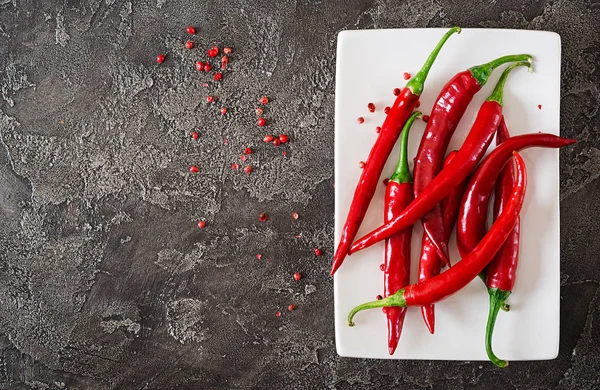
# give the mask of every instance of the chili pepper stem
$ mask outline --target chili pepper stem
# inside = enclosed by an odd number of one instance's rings
[[[425,81],[431,68],[441,49],[450,36],[456,33],[461,33],[461,27],[453,27],[445,33],[431,53],[425,62],[423,66],[415,75],[406,85],[407,89],[408,87],[412,93],[416,95],[420,95],[423,91]]]
[[[422,113],[418,111],[412,113],[406,122],[402,130],[400,144],[400,154],[397,166],[395,171],[392,175],[389,180],[394,181],[401,184],[404,183],[412,183],[412,177],[410,173],[410,169],[408,163],[408,154],[407,150],[408,140],[410,129],[415,120],[422,117]]]
[[[505,360],[498,358],[494,353],[492,349],[492,337],[495,324],[499,311],[505,304],[506,300],[511,293],[510,291],[506,291],[496,288],[488,289],[490,300],[490,308],[486,327],[485,346],[488,357],[492,363],[501,368],[507,367],[509,363]]]
[[[518,62],[512,64],[505,69],[499,79],[491,95],[487,99],[487,101],[493,101],[497,102],[501,106],[503,106],[503,89],[509,74],[514,68],[521,66],[526,66],[531,69],[531,64],[528,62]]]
[[[480,86],[483,86],[488,80],[493,71],[498,67],[504,64],[511,62],[515,62],[526,61],[532,64],[533,58],[530,54],[520,54],[518,55],[509,55],[497,58],[485,64],[475,66],[469,69],[473,77],[476,79]]]
[[[394,294],[379,300],[368,302],[355,307],[351,311],[348,316],[348,325],[351,327],[355,325],[353,321],[354,316],[360,311],[380,307],[406,307],[406,301],[404,297],[404,289],[400,289]]]

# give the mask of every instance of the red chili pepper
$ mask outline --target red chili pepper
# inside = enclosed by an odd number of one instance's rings
[[[517,151],[534,146],[552,148],[558,148],[575,143],[577,140],[562,138],[551,134],[541,133],[536,133],[511,137],[497,147],[486,157],[475,171],[469,180],[462,199],[457,224],[457,247],[462,257],[471,251],[485,234],[485,223],[489,200],[494,185],[505,164],[510,158],[512,151]]]
[[[492,347],[492,336],[498,312],[502,308],[507,310],[506,300],[510,295],[514,286],[518,261],[520,233],[520,221],[518,220],[504,244],[486,269],[486,282],[490,299],[490,307],[486,329],[486,350],[489,360],[499,367],[506,367],[508,362],[497,357],[494,353]],[[510,194],[514,185],[514,169],[513,164],[509,162],[504,167],[496,184],[494,206],[494,220],[502,212],[510,198]],[[498,130],[496,140],[498,145],[510,137],[506,124],[503,117]]]
[[[412,179],[408,163],[407,149],[409,130],[416,118],[423,114],[415,111],[408,119],[402,130],[400,145],[400,157],[395,172],[390,178],[386,190],[384,204],[384,221],[386,222],[392,219],[408,205],[413,200]],[[410,253],[411,247],[412,225],[385,241],[385,252],[383,268],[384,274],[384,295],[389,296],[410,283],[410,266],[411,258]],[[407,308],[386,308],[385,313],[387,318],[388,336],[388,350],[390,355],[394,354],[399,341]]]
[[[498,218],[492,225],[490,229],[474,250],[448,270],[426,281],[410,285],[383,299],[362,304],[352,309],[348,316],[348,326],[353,326],[353,318],[356,313],[363,310],[379,307],[395,307],[422,306],[431,304],[441,300],[455,293],[465,286],[478,275],[493,258],[511,232],[517,220],[521,210],[527,184],[527,178],[524,161],[518,153],[514,152],[517,176],[515,185],[509,202]]]
[[[438,255],[437,249],[431,242],[425,232],[423,234],[421,252],[418,271],[418,281],[422,282],[431,278],[439,274],[442,266],[442,261]],[[456,220],[466,181],[466,180],[455,187],[442,202],[441,207],[443,215],[445,238],[445,242],[448,243],[452,231]],[[435,327],[435,313],[434,304],[420,307],[423,319],[430,333],[434,335]],[[457,151],[452,151],[445,160],[444,166],[447,166],[457,153]]]
[[[414,191],[417,199],[423,191],[431,182],[441,169],[443,158],[451,138],[462,117],[473,97],[485,85],[495,68],[508,62],[525,61],[531,61],[531,55],[512,55],[498,58],[486,64],[476,66],[455,75],[442,89],[433,107],[431,114],[426,121],[427,125],[422,137],[415,161],[414,168]],[[432,242],[438,250],[438,254],[446,265],[450,266],[448,255],[448,246],[444,242],[443,219],[439,204],[434,206],[421,220],[425,231]],[[489,129],[495,132],[498,122]]]
[[[371,150],[367,162],[367,167],[363,171],[357,185],[350,207],[346,221],[342,229],[339,243],[333,259],[331,274],[332,276],[342,264],[349,251],[351,245],[365,216],[367,210],[376,190],[384,166],[399,136],[403,126],[415,107],[423,90],[426,78],[437,56],[444,44],[452,34],[462,31],[459,27],[454,27],[447,32],[438,43],[429,56],[420,71],[408,82],[396,99],[390,112],[386,117],[376,141]]]
[[[479,109],[476,119],[463,144],[456,155],[448,165],[416,196],[414,201],[399,215],[393,220],[381,226],[358,240],[351,246],[350,254],[370,246],[389,237],[399,231],[413,224],[424,216],[436,206],[443,198],[447,196],[454,187],[465,179],[475,167],[489,146],[502,116],[502,99],[503,87],[510,71],[518,66],[530,66],[529,62],[519,62],[510,66],[504,71],[492,93]],[[434,237],[428,234],[431,241],[435,245]],[[441,258],[443,259],[439,249],[441,245],[436,245]]]

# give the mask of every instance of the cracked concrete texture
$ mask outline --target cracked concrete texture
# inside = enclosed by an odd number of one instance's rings
[[[485,2],[411,1],[248,2],[239,0],[213,2],[93,0],[79,2],[0,0],[0,389],[82,389],[311,388],[356,389],[379,388],[591,389],[600,387],[599,283],[600,183],[600,74],[600,7],[597,2],[578,0]],[[544,362],[515,362],[503,371],[483,362],[380,361],[338,358],[334,347],[332,283],[327,275],[333,246],[333,124],[336,33],[347,28],[444,27],[450,25],[551,30],[561,34],[563,55],[561,132],[581,142],[561,152],[561,341],[559,358]],[[192,65],[214,44],[235,48],[221,84],[198,73]],[[268,127],[255,126],[257,99],[264,94],[272,99],[264,108]],[[278,148],[261,142],[266,132],[289,134],[291,142]],[[184,50],[185,26],[197,26],[196,50]],[[233,162],[255,168],[251,175],[230,169]],[[239,160],[244,147],[254,148],[246,163]],[[158,67],[153,58],[163,51],[168,60]],[[198,142],[188,138],[191,129],[200,132]],[[194,163],[201,171],[193,176],[186,169]],[[257,222],[261,212],[269,213],[269,221]],[[195,226],[200,218],[208,223],[202,231]],[[315,247],[323,247],[325,256],[315,257]],[[297,283],[291,275],[298,270],[304,277]],[[298,304],[295,313],[285,310],[290,303]],[[208,94],[218,98],[215,104],[205,102]],[[224,105],[230,111],[224,116],[217,110]]]

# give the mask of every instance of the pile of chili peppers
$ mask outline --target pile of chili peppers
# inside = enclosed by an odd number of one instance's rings
[[[506,302],[515,284],[519,246],[519,221],[527,184],[526,166],[518,151],[531,147],[559,148],[576,142],[550,134],[538,133],[510,137],[503,114],[503,89],[510,73],[519,66],[531,69],[532,58],[529,54],[507,55],[458,73],[446,83],[435,102],[414,161],[414,183],[410,172],[407,145],[409,131],[414,121],[424,115],[412,111],[418,106],[427,76],[444,44],[455,33],[460,33],[460,28],[454,27],[443,36],[419,71],[399,94],[389,111],[367,160],[358,183],[333,261],[331,275],[335,273],[348,255],[385,240],[384,273],[384,297],[355,307],[348,316],[348,324],[352,327],[355,314],[362,310],[379,307],[383,308],[388,324],[388,348],[390,355],[395,352],[401,333],[407,306],[420,306],[424,322],[431,333],[435,331],[435,303],[460,290],[479,275],[485,283],[490,299],[490,308],[486,330],[485,347],[490,360],[501,368],[509,364],[495,355],[492,348],[492,332],[500,309],[508,311],[509,306]],[[389,155],[400,136],[400,156],[398,164],[386,187],[383,225],[355,241],[357,233],[372,199]],[[450,140],[473,97],[485,84],[494,70],[507,63],[492,93],[481,106],[466,138],[459,149],[446,154]],[[417,284],[409,284],[411,258],[410,247],[412,227],[419,219],[424,227]],[[462,259],[452,265],[448,252],[448,243],[455,224],[457,228],[457,244]],[[490,197],[495,189],[493,223],[487,232],[485,224]],[[495,135],[497,147],[483,159]],[[450,268],[441,273],[444,264]]]

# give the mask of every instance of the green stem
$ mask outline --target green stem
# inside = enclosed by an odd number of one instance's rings
[[[485,345],[488,357],[492,363],[501,368],[508,366],[508,362],[497,357],[492,350],[492,337],[495,324],[499,311],[505,304],[505,300],[507,299],[511,292],[502,290],[497,288],[488,289],[490,298],[490,306],[486,328]]]
[[[406,307],[406,301],[404,297],[404,289],[400,289],[394,294],[379,300],[368,302],[355,307],[350,312],[348,316],[348,326],[354,326],[353,318],[358,312],[363,310],[381,307]]]
[[[528,62],[518,62],[512,64],[505,69],[499,79],[491,95],[487,99],[487,101],[493,101],[497,102],[501,106],[503,106],[503,89],[509,74],[514,68],[521,66],[527,66],[530,70],[532,65]]]
[[[458,27],[454,27],[447,31],[438,43],[429,56],[423,66],[407,84],[406,87],[408,87],[414,95],[420,96],[424,88],[424,84],[429,72],[441,49],[450,36],[456,33],[460,33],[462,28]]]
[[[497,58],[485,64],[484,64],[470,68],[471,75],[475,78],[480,86],[485,85],[493,71],[498,67],[504,64],[511,62],[527,61],[532,64],[533,58],[530,54],[520,54],[518,55],[509,55]]]
[[[483,271],[482,272],[478,274],[479,278],[483,281],[484,285],[486,285],[487,278],[486,275],[485,270]]]
[[[400,184],[405,183],[412,183],[412,179],[408,163],[408,140],[410,129],[415,120],[422,117],[422,113],[418,111],[412,113],[405,123],[401,133],[400,148],[400,153],[398,163],[395,171],[392,175],[389,180],[394,181]]]

